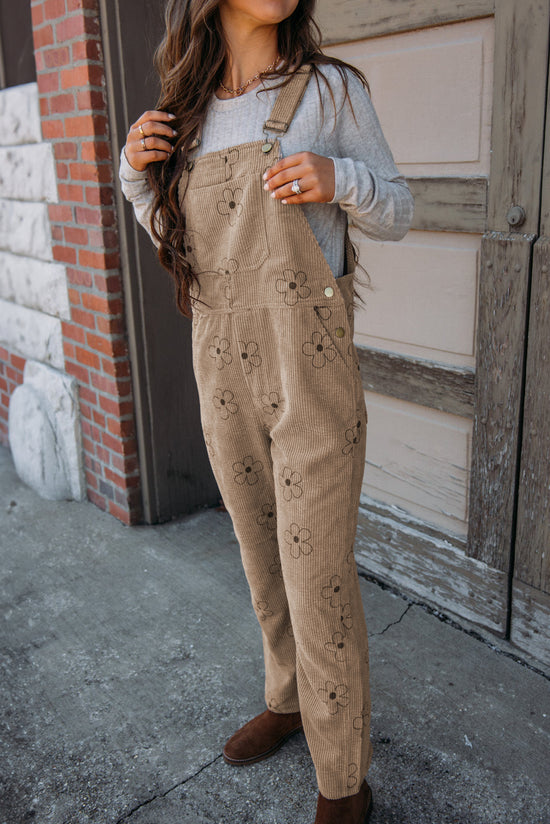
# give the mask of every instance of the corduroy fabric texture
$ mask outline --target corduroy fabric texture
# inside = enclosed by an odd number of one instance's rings
[[[263,189],[262,173],[281,157],[277,139],[268,155],[262,151],[265,139],[199,157],[193,169],[182,176],[180,199],[186,214],[188,259],[199,276],[200,290],[195,288],[192,330],[193,358],[204,434],[213,470],[240,544],[242,559],[263,636],[266,704],[273,712],[288,713],[300,710],[321,793],[328,799],[356,794],[371,762],[368,640],[353,549],[365,455],[367,415],[353,336],[353,270],[335,280],[300,206],[283,205]],[[289,99],[278,111],[292,110],[292,96],[302,92],[299,77],[279,93]]]

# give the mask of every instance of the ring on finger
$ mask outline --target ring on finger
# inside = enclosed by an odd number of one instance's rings
[[[146,142],[146,141],[145,137],[141,139],[141,143],[142,149],[143,151],[147,151]]]
[[[142,138],[144,139],[146,136],[144,132],[142,124],[139,125],[139,130]]]
[[[292,184],[291,188],[293,193],[297,195],[302,194],[302,191],[300,187],[299,179],[295,179],[292,183]]]

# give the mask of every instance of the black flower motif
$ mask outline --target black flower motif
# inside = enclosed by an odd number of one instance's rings
[[[212,343],[208,348],[209,356],[216,360],[216,365],[218,369],[222,369],[226,364],[230,364],[232,361],[232,357],[230,349],[230,343],[228,339],[219,337],[217,335],[212,338]]]
[[[357,772],[358,768],[357,764],[351,762],[348,766],[348,774],[347,787],[351,789],[357,784],[358,780]]]
[[[311,336],[311,340],[303,343],[302,350],[303,354],[312,358],[312,365],[316,368],[324,367],[327,361],[332,362],[337,356],[337,351],[333,344],[329,334],[323,334],[316,330]]]
[[[252,456],[245,456],[242,461],[235,462],[232,466],[235,473],[234,480],[240,484],[254,485],[258,480],[259,474],[263,469],[263,465],[261,461],[254,461]]]
[[[213,397],[213,403],[215,407],[219,412],[221,418],[224,420],[228,419],[229,415],[237,412],[239,407],[237,403],[234,400],[234,393],[229,390],[222,390],[217,387],[216,393]]]
[[[276,280],[276,291],[284,295],[285,304],[292,306],[296,304],[298,300],[306,298],[311,294],[311,288],[305,285],[307,278],[306,274],[301,271],[296,272],[290,269],[283,270],[283,277]]]
[[[363,734],[365,729],[369,724],[370,717],[370,713],[368,709],[364,706],[361,714],[355,717],[352,725],[354,730],[360,733],[361,737]]]
[[[260,621],[265,621],[267,617],[273,616],[273,612],[270,609],[267,601],[256,601],[255,608],[256,613]]]
[[[212,438],[211,434],[207,431],[203,431],[204,440],[206,445],[208,454],[212,457],[214,457],[215,453],[212,442]]]
[[[297,559],[301,555],[309,555],[312,551],[312,547],[309,542],[311,538],[311,532],[309,529],[299,527],[296,523],[292,523],[289,529],[284,531],[284,538],[286,542],[290,547],[290,553],[293,558]]]
[[[239,188],[234,189],[226,188],[223,193],[223,199],[217,203],[217,209],[220,215],[227,216],[231,226],[235,225],[243,210],[243,206],[241,202],[243,194],[243,190]]]
[[[225,180],[227,181],[231,179],[233,175],[233,165],[238,161],[239,157],[239,149],[232,149],[232,150],[221,153],[221,157],[224,162],[225,176]]]
[[[239,344],[241,348],[241,357],[245,373],[250,374],[253,367],[259,367],[262,361],[261,357],[258,353],[258,343],[254,341],[247,342],[239,341]]]
[[[337,685],[331,681],[326,681],[324,689],[319,689],[318,693],[322,701],[327,704],[328,710],[331,715],[333,715],[337,713],[340,707],[344,708],[349,705],[348,690],[348,686],[344,684]]]
[[[278,416],[278,415],[282,410],[283,404],[282,400],[277,392],[271,392],[261,396],[262,408],[265,414]]]
[[[196,271],[198,268],[198,264],[196,256],[196,241],[193,232],[186,231],[183,236],[184,238],[184,242],[183,253],[191,268]]]
[[[325,643],[325,648],[335,656],[335,660],[339,662],[344,661],[345,657],[345,637],[341,632],[337,632],[332,635],[332,641]]]
[[[269,568],[269,572],[273,575],[278,576],[282,578],[282,567],[280,558],[279,554],[273,555],[273,561]]]
[[[351,606],[348,602],[341,607],[340,616],[341,625],[346,629],[349,630],[353,627],[353,620],[351,614]]]
[[[330,600],[330,607],[336,608],[341,606],[341,577],[338,575],[333,575],[330,580],[330,583],[322,588],[321,593],[322,597],[326,600]]]
[[[259,525],[266,526],[268,530],[275,530],[277,525],[276,520],[276,511],[274,503],[267,503],[262,506],[261,511],[256,520]]]
[[[346,445],[342,449],[342,453],[346,455],[353,454],[354,446],[360,443],[361,440],[362,430],[361,420],[357,420],[357,423],[352,427],[345,431]]]
[[[231,258],[224,258],[222,261],[222,265],[217,270],[220,275],[229,277],[237,272],[239,267],[237,259]]]
[[[302,482],[302,478],[301,474],[293,470],[289,467],[284,467],[279,477],[279,482],[283,489],[283,496],[286,501],[290,501],[293,497],[298,498],[303,494]]]

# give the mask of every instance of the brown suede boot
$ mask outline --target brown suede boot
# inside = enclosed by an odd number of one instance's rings
[[[351,796],[333,800],[327,799],[319,792],[316,817],[314,824],[365,824],[369,821],[372,809],[372,793],[369,784],[364,780],[359,792]]]
[[[251,764],[268,757],[274,753],[293,735],[303,729],[300,712],[295,713],[277,714],[268,709],[249,721],[229,738],[223,749],[223,757],[226,762],[233,765],[242,765]]]

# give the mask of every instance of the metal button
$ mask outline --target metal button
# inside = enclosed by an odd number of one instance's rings
[[[272,151],[273,145],[272,143],[267,142],[262,145],[262,152],[266,154]]]
[[[345,332],[344,328],[340,327],[337,327],[335,331],[336,336],[340,338],[342,338],[345,334]]]
[[[334,295],[334,291],[333,287],[327,286],[324,290],[324,292],[325,296],[330,297],[331,297]]]

